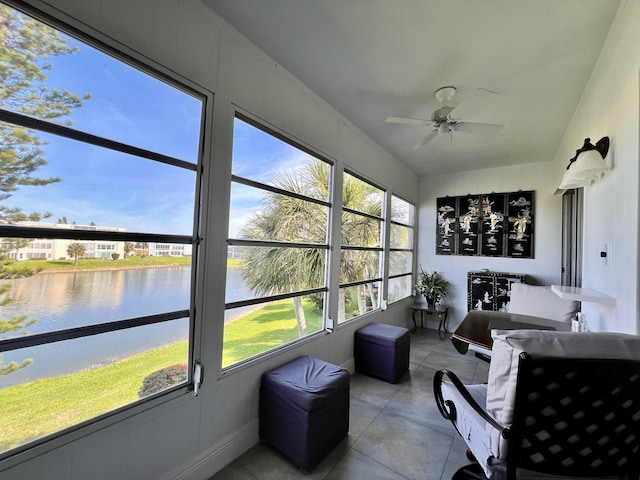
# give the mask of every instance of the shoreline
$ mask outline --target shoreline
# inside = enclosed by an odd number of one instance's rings
[[[191,264],[179,263],[165,264],[135,265],[122,266],[104,267],[80,268],[46,268],[34,273],[36,275],[46,273],[75,273],[86,272],[105,271],[128,270],[152,268],[177,267],[191,267]]]

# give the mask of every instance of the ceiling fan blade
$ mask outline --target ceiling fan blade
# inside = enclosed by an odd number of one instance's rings
[[[437,136],[438,132],[439,131],[435,130],[430,132],[424,137],[422,139],[417,145],[412,148],[416,150],[423,147]]]
[[[504,127],[504,125],[491,124],[468,122],[459,122],[454,126],[454,130],[460,132],[475,135],[485,136],[498,134]]]
[[[468,92],[467,91],[456,108],[456,116],[462,118],[473,118],[478,115],[480,115],[487,110],[494,109],[500,105],[500,96],[495,92],[482,88],[476,88]]]
[[[384,121],[387,123],[401,124],[416,125],[428,125],[432,123],[431,121],[427,120],[411,118],[400,117],[396,117],[390,116]]]

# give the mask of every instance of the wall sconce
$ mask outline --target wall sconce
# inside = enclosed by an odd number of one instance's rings
[[[586,138],[582,147],[576,151],[576,155],[570,159],[569,164],[558,189],[570,189],[583,187],[598,179],[604,173],[610,169],[604,160],[609,149],[609,137],[603,137],[594,145],[590,143],[590,138]]]

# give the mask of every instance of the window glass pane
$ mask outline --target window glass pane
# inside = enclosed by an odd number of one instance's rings
[[[187,318],[178,320],[18,350],[3,353],[3,364],[19,364],[32,359],[31,364],[8,375],[0,375],[0,432],[0,452],[6,451],[134,402],[141,398],[187,382],[187,367],[189,360],[188,340],[189,322]],[[145,378],[169,367],[169,380],[159,380],[157,374],[144,382]]]
[[[341,254],[341,267],[340,284],[376,278],[380,277],[380,260],[381,252],[377,251],[349,250],[342,249]]]
[[[61,223],[116,228],[125,231],[189,235],[193,234],[193,208],[196,180],[196,172],[44,133],[37,134],[46,144],[42,150],[49,162],[38,169],[37,176],[43,178],[54,178],[59,180],[46,185],[23,186],[0,203],[3,209],[22,208],[24,216],[8,220],[30,220],[30,212],[39,212],[43,218],[32,217],[42,223],[33,226],[42,227]]]
[[[239,256],[232,263],[228,262],[226,288],[226,303],[274,295],[290,293],[324,286],[325,279],[324,274],[327,249],[297,248],[260,247],[244,246],[236,250]],[[232,250],[229,250],[229,258]]]
[[[136,268],[126,269],[125,260],[119,260],[121,269],[114,269],[118,264],[110,259],[82,260],[81,266],[89,267],[84,271],[71,268],[52,273],[46,268],[39,272],[22,278],[0,280],[0,291],[5,291],[4,298],[11,301],[2,307],[2,318],[12,318],[25,315],[30,326],[4,334],[4,338],[60,330],[180,310],[188,309],[190,298],[191,270],[189,257],[169,258],[171,262],[164,264],[149,256],[146,263],[135,260]],[[58,266],[73,267],[73,259],[52,261],[36,260],[17,262],[6,267],[5,274],[22,269],[36,269],[41,267]],[[67,240],[57,239],[51,241],[55,258],[59,258],[59,254],[67,258],[67,246],[73,243]],[[154,266],[173,265],[162,268],[143,268]],[[119,245],[117,251],[122,252],[122,242],[115,242]]]
[[[389,290],[388,297],[389,304],[394,302],[410,296],[412,293],[412,276],[408,275],[389,279],[388,286]]]
[[[411,273],[413,265],[413,252],[395,251],[389,252],[389,275],[397,275],[405,273]]]
[[[230,233],[231,238],[326,244],[327,240],[327,221],[329,208],[325,206],[284,195],[279,194],[233,182],[231,189]]]
[[[361,215],[343,211],[342,216],[342,245],[347,246],[379,247],[381,244],[381,221]]]
[[[222,367],[227,367],[268,351],[292,342],[307,335],[320,331],[324,328],[323,315],[324,294],[318,294],[264,303],[255,305],[227,310],[225,318]]]
[[[305,290],[326,289],[326,271],[328,248],[327,236],[330,206],[316,204],[313,200],[329,203],[330,182],[332,170],[329,164],[290,144],[279,137],[236,117],[234,125],[234,139],[229,225],[229,238],[226,285],[226,301],[223,368],[229,367],[323,329],[324,325],[324,293],[269,302],[263,301],[268,296],[294,294]],[[233,303],[249,301],[264,302],[253,306],[236,307]],[[258,182],[266,187],[247,186],[245,182]],[[286,193],[275,193],[268,190],[270,186]],[[272,242],[279,242],[278,246],[268,245]],[[311,245],[323,245],[318,248]]]
[[[202,101],[69,36],[4,6],[0,6],[2,18],[10,14],[13,28],[5,29],[8,34],[2,45],[11,49],[14,55],[2,57],[9,67],[3,75],[3,85],[15,85],[23,79],[41,88],[35,97],[26,89],[15,90],[15,94],[0,97],[0,107],[37,118],[70,126],[75,129],[138,147],[197,163],[202,110]],[[39,79],[28,78],[18,62],[26,62],[36,66],[45,75]],[[28,48],[33,42],[29,41],[29,35],[35,35],[41,46],[39,54]],[[58,47],[58,51],[45,53],[49,45]]]
[[[379,308],[379,302],[380,282],[374,282],[351,287],[339,288],[339,316],[338,323],[342,323],[371,311]]]
[[[0,403],[9,406],[0,413],[0,452],[69,427],[188,381],[185,374],[190,358],[190,329],[197,319],[165,320],[192,309],[194,219],[199,218],[197,193],[201,130],[204,98],[180,88],[122,62],[1,4],[3,52],[0,61],[0,108],[32,117],[28,122],[6,117],[0,124],[0,329],[3,352],[0,356]],[[139,394],[145,376],[171,366],[169,383],[150,379],[151,389]],[[120,142],[119,149],[130,151],[142,148],[187,162],[176,162],[152,153],[146,158],[109,149],[112,140]],[[63,124],[94,136],[90,139],[74,133],[76,141],[65,137],[70,132],[56,127],[57,135],[45,133],[54,124]],[[96,329],[106,330],[148,320],[151,315],[156,324],[91,335]],[[23,347],[37,335],[52,334],[44,346]],[[73,328],[83,338],[59,341]]]
[[[391,196],[391,215],[392,221],[398,223],[391,223],[390,228],[390,249],[412,250],[410,251],[391,251],[389,254],[389,276],[399,275],[405,273],[410,274],[407,276],[389,279],[388,284],[388,298],[390,303],[408,297],[412,294],[412,288],[411,281],[413,269],[413,255],[414,237],[415,231],[413,227],[415,215],[415,207],[410,203],[405,201],[394,195]]]
[[[396,196],[392,195],[391,204],[391,221],[401,223],[405,225],[414,226],[415,207],[411,204],[403,200]]]
[[[346,172],[343,177],[343,206],[360,212],[380,217],[382,217],[382,211],[383,191],[376,187]]]
[[[411,228],[402,226],[395,224],[391,224],[390,229],[390,248],[405,249],[413,249],[413,238],[414,230]]]
[[[341,232],[342,236],[341,241],[340,284],[352,283],[381,277],[381,251],[351,249],[347,247],[382,248],[383,210],[384,191],[345,171],[343,178],[343,187],[342,196],[343,206]],[[380,282],[373,282],[367,284],[340,288],[339,293],[338,324],[379,307]],[[350,209],[361,213],[354,213]]]
[[[247,123],[236,117],[234,125],[234,137],[232,174],[289,191],[299,193],[318,200],[329,201],[330,165],[291,145]]]

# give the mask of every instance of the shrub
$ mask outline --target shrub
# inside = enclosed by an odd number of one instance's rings
[[[188,377],[187,372],[187,364],[176,364],[154,372],[145,377],[138,393],[139,398],[143,398],[152,395],[186,381]]]
[[[33,269],[25,265],[19,265],[17,266],[4,267],[0,272],[0,278],[5,279],[12,279],[28,277],[32,276],[37,272]]]

